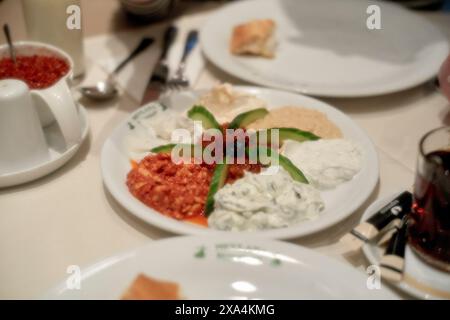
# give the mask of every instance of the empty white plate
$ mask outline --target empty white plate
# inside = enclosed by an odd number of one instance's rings
[[[244,80],[261,85],[295,91],[312,95],[342,97],[351,97],[384,94],[409,88],[425,82],[435,76],[449,51],[448,41],[440,31],[424,18],[398,5],[385,2],[358,0],[249,0],[234,3],[226,6],[210,17],[201,32],[201,42],[203,50],[209,60],[227,72]],[[275,59],[232,55],[229,50],[229,42],[233,27],[238,24],[257,18],[270,18],[276,21],[278,46]],[[381,30],[370,30],[365,23],[370,16],[367,12],[369,5],[377,5],[380,9]]]

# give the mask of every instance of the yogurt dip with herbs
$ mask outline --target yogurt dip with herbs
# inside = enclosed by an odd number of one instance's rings
[[[249,231],[262,230],[286,227],[304,220],[312,220],[317,218],[325,206],[318,190],[307,184],[294,181],[285,170],[280,167],[277,173],[268,175],[262,173],[256,174],[247,172],[243,178],[220,189],[215,196],[216,207],[208,219],[209,226],[220,230],[237,231]]]

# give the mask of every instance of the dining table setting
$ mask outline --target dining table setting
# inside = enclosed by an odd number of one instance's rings
[[[0,0],[0,276],[0,299],[213,300],[309,300],[313,299],[416,300],[450,299],[450,0],[405,1],[331,0],[206,0]]]

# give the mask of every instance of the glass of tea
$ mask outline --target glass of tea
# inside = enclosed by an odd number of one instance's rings
[[[409,243],[415,253],[420,257],[433,266],[444,271],[450,272],[450,127],[440,127],[429,132],[420,140],[416,177],[414,188],[414,202],[408,228],[409,234]]]

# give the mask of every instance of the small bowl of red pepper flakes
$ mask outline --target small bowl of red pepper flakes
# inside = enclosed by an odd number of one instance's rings
[[[16,55],[16,63],[10,57],[7,45],[0,46],[0,80],[7,79],[16,79],[24,81],[28,85],[30,89],[45,89],[52,86],[61,79],[65,77],[71,76],[71,72],[73,63],[68,54],[53,46],[37,42],[22,42],[18,42],[14,44]]]

